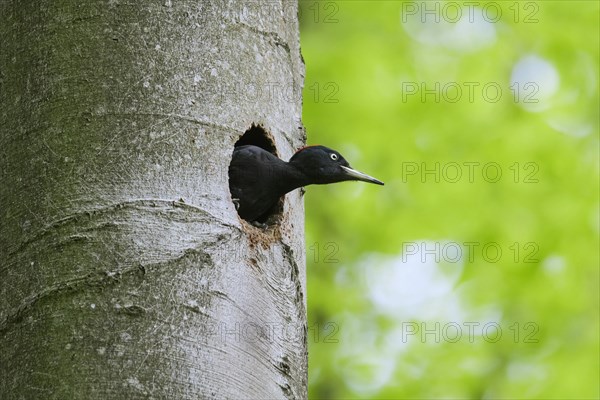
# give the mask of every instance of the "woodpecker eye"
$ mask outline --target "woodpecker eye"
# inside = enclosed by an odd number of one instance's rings
[[[338,158],[337,154],[333,153],[332,154],[331,152],[330,157],[333,161],[337,161],[338,159]]]

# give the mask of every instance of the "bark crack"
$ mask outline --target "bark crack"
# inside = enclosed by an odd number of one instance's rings
[[[226,131],[232,132],[237,134],[238,132],[235,128],[228,126],[215,123],[204,120],[186,115],[170,113],[150,112],[138,112],[134,113],[118,112],[107,112],[100,114],[95,114],[98,116],[137,116],[154,117],[168,119],[178,119],[183,120],[204,126],[221,130]]]
[[[196,206],[179,201],[168,200],[164,199],[131,199],[105,206],[80,211],[66,216],[55,221],[51,222],[23,241],[13,250],[8,253],[9,257],[24,251],[28,246],[37,241],[54,232],[58,228],[68,225],[69,223],[76,222],[81,218],[87,218],[91,220],[94,217],[98,217],[116,210],[127,208],[146,207],[159,208],[157,207],[181,209],[194,212],[200,214],[200,217],[205,217],[210,220],[217,221],[223,226],[240,231],[240,227],[227,223],[205,210]],[[70,241],[81,240],[85,240],[88,236],[79,234],[75,234],[70,236],[66,239]],[[111,222],[105,222],[94,228],[84,228],[85,232],[100,227],[109,227],[115,224]],[[4,270],[3,267],[0,271]]]
[[[302,348],[307,352],[307,340],[306,311],[304,303],[304,294],[300,277],[299,267],[294,256],[294,252],[292,247],[282,241],[283,251],[284,257],[291,267],[290,275],[296,291],[294,301],[296,306],[298,321],[303,321],[302,332]],[[290,382],[294,376],[301,379],[301,387],[307,387],[308,378],[306,365],[299,365],[291,366],[288,357],[284,355],[280,363],[275,367],[279,370],[286,382]],[[296,399],[299,396],[294,395],[292,388],[289,383],[280,386],[287,399]],[[291,372],[293,367],[297,367],[300,371]],[[301,373],[302,370],[306,373]]]
[[[237,21],[236,24],[243,27],[248,30],[254,33],[266,38],[277,46],[281,47],[289,54],[291,54],[290,46],[278,33],[270,31],[265,31],[240,21]]]
[[[123,277],[138,274],[145,275],[166,265],[176,263],[195,254],[210,258],[209,254],[199,249],[187,249],[181,256],[173,258],[167,261],[127,267],[117,271],[112,271],[92,272],[82,276],[68,279],[54,284],[31,295],[22,300],[21,304],[6,312],[6,317],[0,320],[0,333],[4,332],[12,325],[17,323],[23,319],[27,313],[31,311],[36,304],[53,296],[58,296],[65,293],[73,293],[80,292],[88,288],[93,288],[104,287],[119,283]],[[144,314],[147,310],[139,306],[131,305],[121,311],[133,316],[138,316]]]

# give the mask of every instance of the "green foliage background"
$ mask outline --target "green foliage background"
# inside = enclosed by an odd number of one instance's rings
[[[490,16],[499,5],[502,17],[484,26],[481,34],[455,35],[458,23],[450,21],[421,25],[410,12],[425,6],[443,11],[447,3],[386,1],[300,1],[302,51],[306,64],[304,118],[310,144],[322,144],[339,150],[355,168],[383,180],[386,187],[356,183],[309,187],[306,193],[309,326],[309,398],[490,398],[599,399],[599,89],[599,3],[595,1],[475,2],[477,13],[489,5]],[[559,86],[552,87],[552,73],[534,68],[527,76],[540,90],[529,99],[516,96],[511,81],[519,62],[532,58],[555,70]],[[502,89],[500,97],[481,92],[481,87],[490,82]],[[438,251],[407,257],[409,250],[437,247]],[[408,84],[423,85],[428,92],[408,93]],[[503,252],[498,256],[482,251],[486,244]],[[503,174],[496,182],[494,169],[482,170],[490,162]],[[459,260],[439,249],[462,250]],[[467,95],[467,83],[478,83],[471,97]],[[481,324],[470,335],[465,322]],[[480,331],[486,323],[502,331]],[[457,164],[463,175],[454,183]],[[475,166],[470,180],[468,162]],[[447,7],[446,20],[455,17]],[[466,12],[465,3],[455,2]]]

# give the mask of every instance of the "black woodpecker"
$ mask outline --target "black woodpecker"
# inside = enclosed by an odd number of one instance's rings
[[[327,184],[345,181],[362,181],[381,185],[385,183],[351,168],[349,164],[339,152],[323,146],[311,146],[305,147],[296,152],[287,163],[264,149],[251,145],[235,147],[229,170],[229,179],[230,191],[240,217],[250,222],[262,219],[285,194],[297,188],[313,184]]]

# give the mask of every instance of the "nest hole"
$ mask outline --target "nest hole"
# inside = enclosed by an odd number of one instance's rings
[[[253,124],[236,142],[234,145],[234,149],[241,146],[252,145],[259,147],[278,157],[277,150],[272,135],[268,132],[262,126]],[[248,220],[247,221],[264,228],[276,225],[279,221],[283,211],[284,198],[282,196],[270,209],[260,216],[252,221]],[[231,192],[233,202],[234,196]],[[245,219],[241,214],[241,218]],[[230,186],[230,193],[231,191],[231,184]]]
[[[276,156],[278,156],[276,148],[274,141],[272,137],[262,126],[253,124],[238,140],[233,147],[237,147],[245,145],[253,145],[264,149]]]

